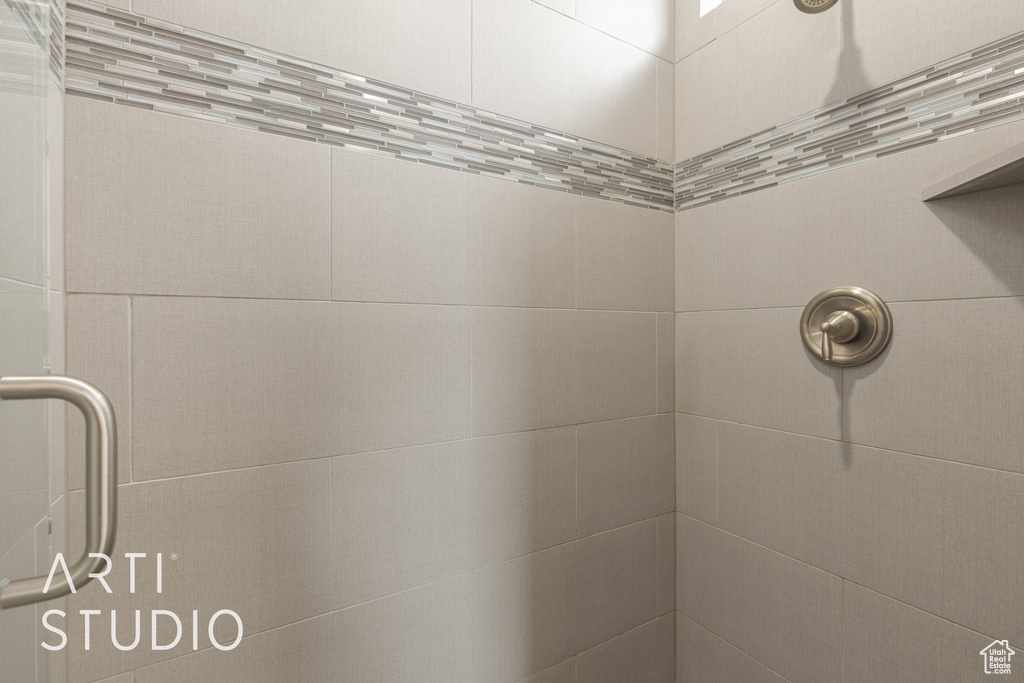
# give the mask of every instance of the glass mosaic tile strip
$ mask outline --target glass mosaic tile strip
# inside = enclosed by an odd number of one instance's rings
[[[1024,119],[1024,34],[1017,34],[908,75],[887,84],[681,162],[675,165],[674,202],[677,211],[709,204],[853,164],[924,146],[958,135]]]
[[[665,211],[673,211],[673,165],[652,158],[393,85],[82,0],[67,2],[65,21],[65,90],[70,94],[207,120],[313,142],[351,148],[420,163]]]
[[[63,0],[3,0],[6,6],[23,28],[24,32],[38,49],[49,52],[49,74],[57,84],[61,84],[63,65],[63,20],[64,15]],[[14,37],[15,31],[9,31],[0,25],[0,40],[6,41],[8,51],[4,53],[8,59],[0,61],[5,71],[5,83],[9,88],[11,79],[17,69],[10,60],[10,46],[12,42],[17,42],[21,39]]]

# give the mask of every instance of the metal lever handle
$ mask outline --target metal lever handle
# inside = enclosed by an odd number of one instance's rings
[[[44,591],[48,576],[40,576],[0,583],[0,608],[4,609],[31,604],[65,596],[82,587],[90,581],[89,574],[95,573],[105,565],[105,560],[92,554],[110,556],[115,543],[117,510],[117,456],[115,415],[109,400],[99,389],[84,381],[69,377],[48,376],[0,377],[0,399],[10,400],[33,399],[61,399],[76,405],[84,414],[86,426],[86,547],[81,557],[69,568],[71,585],[63,573],[55,572],[48,591]]]
[[[831,361],[833,357],[833,346],[831,338],[831,334],[833,325],[831,322],[827,321],[821,324],[820,328],[822,332],[821,357],[827,362]]]
[[[821,356],[826,362],[831,362],[833,358],[833,342],[847,342],[856,337],[861,329],[858,318],[848,311],[838,311],[829,316],[826,321],[821,323],[820,328],[822,333]]]

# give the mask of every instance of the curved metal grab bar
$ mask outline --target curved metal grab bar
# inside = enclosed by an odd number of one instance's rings
[[[33,399],[60,399],[76,405],[84,414],[86,426],[86,546],[81,557],[69,569],[72,586],[63,572],[55,572],[48,591],[44,591],[48,576],[40,576],[0,583],[0,608],[5,609],[62,597],[82,587],[90,581],[89,573],[95,573],[106,563],[102,557],[90,557],[91,553],[110,556],[115,543],[117,510],[117,456],[115,415],[109,400],[100,390],[88,383],[71,377],[47,376],[0,377],[0,399],[10,400]]]

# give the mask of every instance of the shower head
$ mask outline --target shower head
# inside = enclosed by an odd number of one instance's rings
[[[826,11],[836,4],[839,0],[794,0],[796,7],[800,10],[806,13],[817,13]]]

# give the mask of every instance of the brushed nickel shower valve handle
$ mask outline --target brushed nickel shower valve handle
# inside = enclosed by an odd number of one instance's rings
[[[833,314],[819,326],[822,333],[821,355],[823,360],[831,362],[833,358],[833,342],[845,343],[855,338],[860,330],[860,323],[855,315],[847,311],[840,311]]]
[[[47,375],[19,377],[11,376],[0,377],[0,400],[38,399],[60,399],[74,404],[84,415],[86,427],[85,551],[69,569],[69,575],[59,572],[53,573],[51,584],[47,575],[10,581],[0,580],[0,609],[7,609],[65,596],[84,586],[103,565],[102,555],[111,556],[115,544],[117,515],[117,455],[115,414],[109,400],[101,391],[89,383],[71,377]]]
[[[800,322],[800,333],[806,348],[816,357],[829,364],[839,366],[853,366],[865,363],[878,356],[886,347],[891,339],[893,322],[891,313],[883,300],[873,293],[860,287],[844,286],[830,289],[816,295],[804,309]]]

